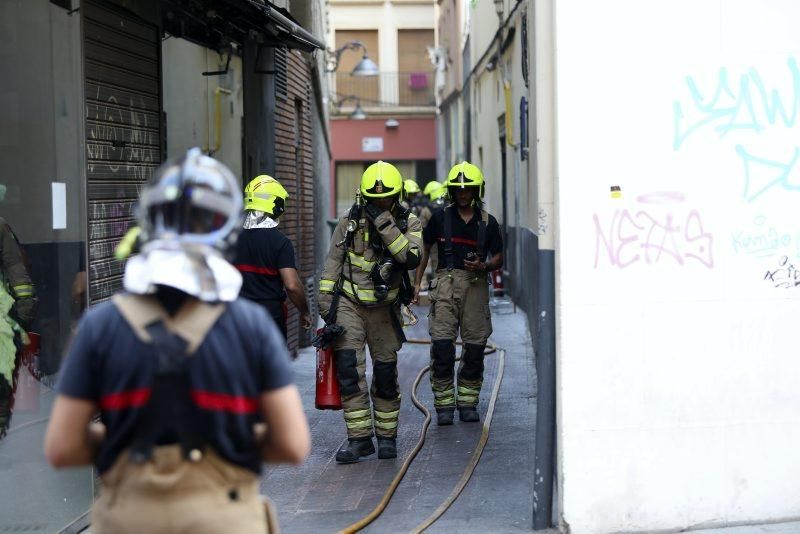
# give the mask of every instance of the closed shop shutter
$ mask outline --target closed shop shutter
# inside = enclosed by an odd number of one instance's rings
[[[133,209],[142,186],[162,161],[161,128],[160,33],[158,27],[106,2],[87,0],[82,2],[86,112],[86,127],[89,270],[89,297],[92,304],[107,299],[121,287],[124,264],[113,258],[114,248],[133,222]]]

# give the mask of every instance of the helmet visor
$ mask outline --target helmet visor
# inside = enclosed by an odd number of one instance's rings
[[[178,163],[169,164],[154,176],[153,183],[142,192],[140,208],[151,236],[156,239],[180,236],[184,242],[186,237],[191,241],[214,243],[229,233],[240,217],[241,200],[236,183],[225,167],[208,157],[193,154]]]

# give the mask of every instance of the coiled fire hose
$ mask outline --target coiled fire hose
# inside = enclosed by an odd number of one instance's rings
[[[484,356],[499,352],[499,362],[486,416],[485,416],[481,435],[474,451],[460,479],[447,498],[432,514],[411,531],[417,533],[422,532],[437,520],[453,504],[465,487],[477,466],[488,439],[495,406],[503,376],[505,363],[505,350],[491,343],[487,343]],[[424,444],[431,418],[430,412],[419,400],[417,396],[417,388],[422,378],[429,370],[430,365],[421,369],[416,377],[412,386],[412,402],[425,416],[419,441],[408,455],[378,504],[370,513],[358,521],[342,529],[338,534],[353,534],[366,527],[382,514],[414,459]],[[406,343],[431,345],[431,341],[420,339],[408,339]],[[455,361],[461,361],[459,356]],[[456,344],[462,345],[461,341]]]

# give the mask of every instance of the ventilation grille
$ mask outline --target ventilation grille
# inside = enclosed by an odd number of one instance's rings
[[[288,99],[288,53],[286,48],[274,48],[274,55],[275,87],[276,97],[284,99]]]

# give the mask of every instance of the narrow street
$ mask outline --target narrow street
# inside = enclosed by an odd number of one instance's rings
[[[399,374],[403,399],[398,440],[399,457],[395,460],[378,460],[375,455],[354,465],[336,465],[334,453],[346,438],[341,412],[319,411],[314,408],[314,385],[315,355],[312,349],[304,349],[295,363],[296,380],[300,388],[313,436],[312,454],[301,467],[269,467],[262,479],[262,491],[273,499],[280,513],[281,526],[285,532],[334,532],[346,527],[370,513],[380,501],[397,471],[420,437],[425,416],[411,403],[411,388],[418,371],[428,364],[428,345],[407,343],[400,353]],[[489,438],[479,464],[462,494],[429,531],[513,532],[530,530],[532,521],[535,400],[535,373],[532,348],[525,315],[520,309],[515,312],[510,301],[498,300],[493,309],[494,333],[489,341],[506,350],[505,371],[497,400]],[[458,421],[451,427],[437,428],[434,415],[425,443],[384,512],[364,532],[408,532],[422,522],[447,498],[461,476],[481,435],[482,424],[465,424]],[[480,405],[482,420],[486,413],[499,365],[499,351],[486,357],[486,370]],[[427,339],[427,308],[418,307],[419,324],[405,330],[409,339]],[[433,412],[429,380],[425,376],[418,386],[418,398]]]

